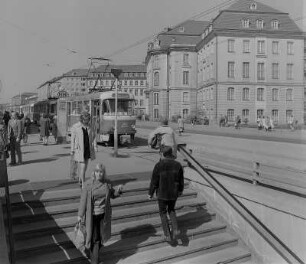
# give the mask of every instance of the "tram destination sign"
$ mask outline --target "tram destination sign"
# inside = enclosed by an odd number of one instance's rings
[[[129,94],[123,93],[118,93],[117,96],[117,98],[126,99],[130,98]],[[115,98],[116,96],[115,92],[114,94],[113,92],[112,97]]]

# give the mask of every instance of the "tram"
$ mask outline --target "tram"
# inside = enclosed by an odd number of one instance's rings
[[[20,107],[20,112],[24,114],[25,117],[29,117],[32,123],[34,120],[34,104],[36,103],[30,103],[32,104],[28,104],[22,105]]]
[[[114,141],[115,117],[115,91],[106,91],[71,97],[60,98],[58,102],[57,114],[59,131],[62,135],[66,134],[66,141],[70,141],[72,125],[79,121],[80,114],[85,109],[89,111],[91,115],[91,124],[96,134],[96,139],[98,143],[108,143]],[[117,119],[117,125],[118,137],[125,135],[130,136],[132,142],[136,132],[135,126],[136,122],[136,117],[134,114],[134,96],[128,93],[122,92],[118,92]]]

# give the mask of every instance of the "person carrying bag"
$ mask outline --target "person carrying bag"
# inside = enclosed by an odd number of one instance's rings
[[[99,264],[99,252],[104,243],[107,242],[111,235],[111,219],[112,211],[110,199],[118,198],[122,193],[122,185],[119,185],[116,191],[112,186],[108,178],[107,180],[105,166],[99,162],[96,166],[92,174],[92,178],[86,182],[84,187],[82,190],[81,198],[78,213],[77,223],[83,222],[85,223],[86,235],[84,244],[85,252],[90,252],[91,264]]]

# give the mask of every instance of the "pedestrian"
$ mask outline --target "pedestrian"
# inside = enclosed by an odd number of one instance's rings
[[[160,150],[160,154],[164,146],[169,146],[173,148],[173,154],[176,158],[177,156],[177,145],[176,143],[174,130],[168,125],[168,119],[162,119],[161,121],[161,125],[149,134],[148,141],[148,145],[152,147],[152,142],[153,144],[154,139],[158,138],[158,146]]]
[[[90,251],[91,264],[99,264],[99,252],[104,243],[110,238],[111,232],[111,207],[110,198],[114,199],[122,194],[122,185],[119,185],[115,191],[110,182],[107,178],[105,166],[100,163],[96,165],[90,179],[86,182],[82,191],[78,213],[78,222],[84,221],[84,216],[85,218],[86,236],[85,249]]]
[[[151,200],[155,192],[157,197],[160,217],[164,234],[164,240],[168,242],[175,242],[177,239],[179,234],[178,227],[175,210],[175,205],[178,197],[182,194],[184,187],[184,174],[182,166],[179,162],[177,162],[172,154],[172,148],[168,146],[163,148],[163,158],[154,167],[152,175],[148,194],[148,198]],[[168,212],[172,227],[170,231],[167,214]]]
[[[219,127],[224,127],[225,125],[225,117],[222,115],[221,115],[219,123]]]
[[[20,120],[17,119],[17,115],[16,111],[11,113],[11,118],[8,123],[8,135],[9,143],[11,154],[11,161],[10,165],[12,166],[16,165],[16,154],[17,154],[18,162],[17,164],[22,164],[22,156],[20,143],[22,135],[22,126]]]
[[[80,121],[73,125],[71,129],[71,153],[72,157],[78,164],[78,180],[81,188],[84,188],[86,170],[88,165],[89,159],[94,160],[95,158],[95,149],[97,149],[97,145],[95,137],[94,129],[92,129],[90,125],[91,121],[91,116],[87,111],[83,111],[80,116]]]
[[[39,132],[40,130],[39,136],[40,136],[39,140],[42,141],[43,141],[43,139],[41,131],[41,123],[43,119],[44,114],[42,113],[41,112],[40,117],[38,122],[39,124],[38,123],[39,127]]]
[[[227,127],[228,127],[228,118],[226,114],[224,117],[224,126]]]
[[[8,127],[8,123],[10,119],[10,112],[9,111],[5,111],[4,114],[3,118],[4,122],[4,123],[6,126],[7,127]]]
[[[54,138],[55,144],[57,144],[57,117],[58,116],[54,115],[51,123],[50,126],[51,133]]]
[[[22,133],[21,135],[21,139],[23,139],[24,131],[24,115],[21,111],[21,113],[16,112],[17,116],[17,118],[19,121],[21,125],[21,129]]]
[[[179,114],[178,118],[177,123],[178,121],[178,125],[179,135],[181,135],[184,131],[184,123],[182,118]]]
[[[5,123],[4,117],[4,113],[2,112],[0,112],[0,151],[5,155],[4,158],[6,159],[8,155],[7,148],[8,140],[7,127]]]
[[[48,145],[48,140],[50,133],[50,119],[49,119],[47,114],[43,114],[43,118],[40,121],[40,134],[43,140],[43,145]]]
[[[235,127],[236,129],[240,129],[241,123],[241,119],[239,115],[237,115],[235,121]]]
[[[28,135],[30,132],[30,127],[31,121],[29,117],[27,115],[24,120],[24,124],[23,137],[23,142],[26,144],[28,140]]]
[[[288,122],[289,126],[289,127],[291,130],[292,131],[296,130],[295,129],[295,125],[294,127],[295,122],[294,117],[293,115],[289,116]]]

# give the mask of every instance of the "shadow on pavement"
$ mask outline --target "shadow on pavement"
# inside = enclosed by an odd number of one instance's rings
[[[70,153],[66,153],[62,154],[56,154],[52,156],[59,157],[65,157],[70,156]]]
[[[35,163],[39,163],[48,162],[56,160],[56,158],[45,158],[41,159],[38,159],[25,161],[22,163],[23,165]]]
[[[30,181],[26,179],[20,179],[18,180],[13,180],[9,181],[9,186],[21,184],[27,183]]]
[[[130,158],[130,155],[126,153],[127,154],[117,154],[116,158],[117,157],[118,158]],[[114,157],[116,157],[114,155],[114,153],[110,153],[110,156]]]
[[[178,217],[177,218],[178,224],[178,228],[180,232],[180,234],[177,240],[181,240],[181,244],[178,245],[187,247],[189,245],[188,230],[191,229],[191,230],[196,229],[196,228],[204,223],[212,221],[212,217],[206,209],[202,207],[198,207],[196,212],[187,213]]]
[[[147,240],[151,237],[156,235],[156,230],[154,226],[150,224],[146,224],[124,229],[120,233],[121,239],[108,246],[104,247],[100,253],[100,258],[106,263],[113,264],[117,263],[134,254],[139,251],[138,246],[139,245]],[[111,254],[107,255],[107,252],[111,252]],[[142,235],[135,236],[137,233]]]
[[[37,150],[33,150],[35,151],[27,151],[21,153],[23,154],[36,153],[39,151]]]

